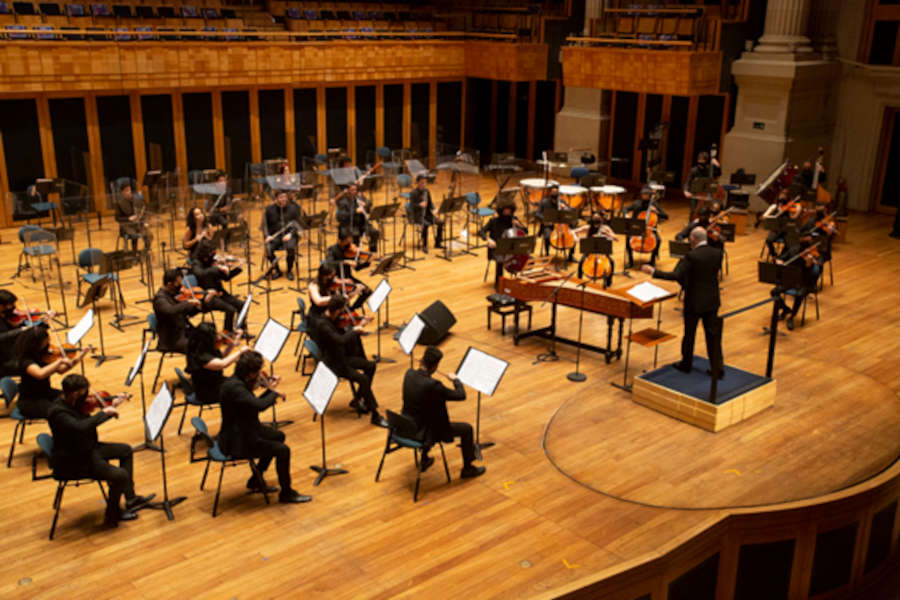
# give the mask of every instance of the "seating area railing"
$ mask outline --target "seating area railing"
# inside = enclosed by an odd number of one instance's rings
[[[721,19],[707,16],[701,8],[615,8],[606,10],[602,18],[592,20],[590,28],[591,37],[568,37],[567,42],[585,45],[596,45],[629,48],[641,48],[663,50],[684,50],[715,51],[719,49],[721,30]]]

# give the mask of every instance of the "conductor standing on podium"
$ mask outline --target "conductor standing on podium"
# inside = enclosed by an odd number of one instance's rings
[[[694,344],[698,321],[702,319],[710,365],[709,375],[717,374],[720,379],[723,375],[723,363],[721,345],[722,321],[718,314],[720,303],[718,277],[723,255],[721,250],[708,245],[706,230],[701,227],[695,227],[689,235],[691,250],[680,259],[674,271],[668,272],[659,270],[649,265],[643,265],[642,270],[655,278],[678,281],[684,291],[684,304],[683,308],[684,332],[682,343],[682,360],[672,366],[688,374],[692,368]]]

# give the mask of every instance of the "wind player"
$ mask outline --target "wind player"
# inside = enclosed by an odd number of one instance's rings
[[[479,232],[479,236],[486,241],[488,247],[487,254],[487,259],[490,261],[495,259],[497,242],[504,237],[505,232],[511,229],[517,228],[524,232],[528,230],[515,216],[516,205],[514,201],[508,201],[499,207],[499,214],[491,218],[482,228]],[[499,282],[504,270],[503,262],[497,261],[495,267],[495,289],[499,289]]]
[[[263,359],[258,352],[250,350],[241,353],[235,365],[234,374],[223,382],[220,393],[222,424],[217,438],[223,452],[231,456],[256,459],[259,478],[251,477],[247,484],[249,491],[267,491],[271,489],[265,481],[264,474],[274,457],[280,486],[279,503],[301,503],[311,501],[310,496],[300,494],[292,488],[290,466],[291,450],[285,443],[285,433],[259,422],[259,413],[273,405],[279,397],[284,398],[284,394],[275,389],[280,379],[276,376],[261,384]],[[253,395],[253,391],[262,384],[267,390],[260,396]]]
[[[297,233],[302,211],[295,203],[289,201],[287,192],[283,190],[277,190],[274,203],[266,207],[263,220],[267,258],[270,263],[270,276],[275,279],[282,275],[275,252],[277,250],[286,249],[286,276],[288,280],[294,280],[293,270],[299,237]]]
[[[436,214],[434,204],[430,192],[426,187],[427,181],[426,175],[420,173],[416,178],[416,186],[409,194],[409,199],[412,222],[422,226],[422,246],[423,252],[427,253],[428,249],[427,244],[429,226],[434,226],[434,249],[444,249],[442,244],[444,220]]]
[[[710,367],[708,374],[724,377],[721,345],[722,319],[717,315],[720,304],[718,276],[722,260],[722,251],[712,247],[707,243],[707,231],[701,227],[695,227],[690,234],[691,250],[680,259],[674,271],[668,272],[659,270],[650,265],[643,265],[642,270],[655,278],[678,281],[684,290],[684,303],[683,307],[684,333],[682,341],[682,360],[672,366],[678,370],[689,374],[692,370],[694,345],[697,325],[702,319]]]
[[[228,178],[226,173],[220,172],[217,177],[216,184],[221,187],[222,191],[218,196],[208,196],[206,203],[206,211],[209,215],[209,223],[219,227],[226,227],[233,212],[234,206],[234,200],[228,185]]]
[[[108,483],[108,496],[104,524],[109,527],[117,527],[119,521],[135,520],[138,516],[136,510],[150,502],[156,495],[139,496],[134,491],[132,449],[128,444],[100,442],[98,438],[97,427],[112,418],[118,418],[119,414],[117,407],[128,398],[124,395],[117,396],[94,412],[95,406],[89,396],[90,382],[80,374],[69,374],[62,381],[62,400],[54,404],[49,411],[48,420],[53,436],[53,449],[51,464],[55,476],[68,479],[91,478]],[[119,505],[123,492],[125,497],[125,510]],[[112,459],[118,459],[118,468],[108,463]]]
[[[368,217],[371,203],[358,191],[357,183],[351,183],[338,197],[336,201],[336,216],[340,229],[345,229],[351,231],[353,236],[352,240],[358,247],[362,234],[367,236],[369,250],[373,253],[377,252],[380,233],[372,224]]]
[[[690,200],[690,209],[689,218],[694,219],[697,215],[696,211],[697,199],[690,190],[693,183],[696,179],[703,178],[710,178],[716,180],[722,175],[721,166],[716,157],[711,158],[708,152],[700,152],[697,157],[697,162],[691,169],[684,185],[684,196]]]
[[[359,270],[366,268],[369,264],[369,259],[361,260],[357,257],[349,256],[353,240],[352,232],[346,229],[341,229],[338,234],[338,242],[328,247],[325,256],[325,262],[330,264],[342,281],[351,281],[356,285],[358,290],[356,299],[349,309],[354,310],[361,308],[368,297],[373,293],[368,286],[353,275],[350,269]]]
[[[466,393],[462,384],[455,375],[444,375],[453,385],[452,389],[445,386],[433,377],[443,356],[442,352],[435,346],[428,346],[423,355],[419,369],[408,369],[405,375],[402,388],[403,404],[402,413],[412,418],[415,423],[424,442],[422,457],[422,471],[427,470],[434,462],[434,458],[427,455],[430,449],[437,442],[452,442],[455,438],[460,438],[460,446],[464,464],[460,474],[460,478],[473,478],[484,474],[487,469],[483,466],[477,466],[472,463],[476,460],[473,429],[470,424],[462,422],[450,422],[446,401],[465,401]]]
[[[130,241],[133,251],[137,249],[137,239],[143,239],[145,250],[149,249],[152,237],[149,227],[144,218],[147,210],[142,193],[133,194],[130,181],[124,181],[119,188],[120,194],[115,206],[115,218],[119,225],[119,236]]]

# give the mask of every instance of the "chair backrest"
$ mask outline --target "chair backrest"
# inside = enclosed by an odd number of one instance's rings
[[[40,244],[44,242],[48,242],[52,243],[56,241],[56,236],[51,232],[38,228],[39,229],[24,232],[23,236],[25,245],[34,244]]]
[[[406,415],[387,410],[386,412],[389,429],[393,436],[398,436],[412,440],[419,441],[418,436],[418,429],[413,419]]]
[[[408,187],[412,184],[412,179],[410,175],[406,174],[397,174],[397,183],[399,187]]]
[[[383,160],[390,160],[391,156],[391,151],[387,146],[383,146],[378,148],[376,152],[379,158]]]
[[[479,192],[467,192],[465,196],[467,203],[472,207],[476,207],[480,204],[481,200]]]
[[[28,224],[23,226],[18,229],[18,235],[20,242],[25,243],[25,234],[29,232],[36,231],[42,229],[36,225],[32,225]]]
[[[77,259],[79,267],[87,269],[100,265],[104,254],[102,250],[95,248],[86,248],[79,252]]]
[[[308,352],[315,360],[320,361],[322,360],[321,353],[319,348],[315,341],[308,337],[304,341],[304,346]]]
[[[9,407],[16,397],[18,393],[18,385],[12,378],[7,376],[0,379],[0,392],[2,392],[6,406]]]
[[[199,435],[201,435],[210,445],[214,445],[215,441],[209,433],[207,426],[201,417],[197,416],[191,418],[191,423]]]
[[[582,167],[573,167],[570,172],[570,176],[575,179],[580,179],[584,177],[590,173],[589,169]]]
[[[147,319],[148,327],[156,337],[157,334],[158,322],[157,316],[152,312],[147,314]]]
[[[36,441],[41,450],[46,456],[48,460],[52,458],[52,456],[54,445],[54,441],[52,435],[45,433],[40,433],[37,437]]]
[[[174,370],[179,380],[180,385],[186,397],[187,396],[194,393],[194,388],[191,380],[184,374],[180,368],[176,367]]]
[[[298,305],[298,309],[300,313],[302,318],[305,319],[306,317],[306,307],[304,299],[302,297],[298,297],[297,300]]]

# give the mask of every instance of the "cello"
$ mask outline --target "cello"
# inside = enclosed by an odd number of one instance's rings
[[[578,236],[572,230],[568,223],[558,220],[554,225],[549,240],[550,247],[560,250],[570,250],[574,248],[578,241]],[[558,197],[557,204],[557,210],[560,215],[565,211],[570,211],[573,209],[566,202]]]
[[[639,237],[630,237],[629,244],[633,252],[650,253],[655,251],[657,247],[657,241],[655,233],[658,223],[658,215],[655,209],[653,200],[651,198],[646,209],[639,213],[638,218],[645,220],[645,231],[643,236]]]

